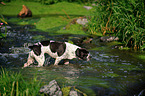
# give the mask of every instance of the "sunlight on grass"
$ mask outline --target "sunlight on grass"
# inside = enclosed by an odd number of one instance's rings
[[[0,5],[1,8],[0,9],[2,15],[10,16],[16,18],[11,18],[6,21],[14,23],[16,24],[25,25],[32,25],[36,26],[36,29],[34,30],[33,28],[33,31],[38,30],[43,30],[41,31],[49,32],[53,34],[66,34],[64,33],[71,34],[86,34],[81,30],[79,29],[83,27],[81,27],[77,25],[74,25],[74,29],[72,26],[71,28],[73,29],[63,30],[63,27],[69,23],[72,19],[78,17],[86,15],[84,16],[86,16],[90,14],[90,11],[89,11],[82,7],[85,5],[81,4],[74,3],[62,2],[50,5],[43,5],[39,3],[33,2],[27,2],[21,1],[23,2],[16,1],[12,1],[14,2],[6,3],[6,6],[4,6]],[[32,18],[28,18],[22,19],[16,17],[19,12],[21,11],[22,7],[22,5],[26,5],[32,12]]]

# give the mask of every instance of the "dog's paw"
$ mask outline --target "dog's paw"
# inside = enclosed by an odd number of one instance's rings
[[[64,60],[64,64],[67,65],[69,64],[69,60]]]
[[[68,61],[63,64],[67,65],[69,64],[69,61]]]
[[[43,67],[43,65],[37,65],[39,66],[35,66],[38,67]]]
[[[29,66],[26,62],[23,67],[24,68],[28,66]]]

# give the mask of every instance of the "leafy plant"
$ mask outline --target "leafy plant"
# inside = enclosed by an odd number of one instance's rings
[[[62,89],[63,95],[64,96],[68,96],[71,88],[70,86],[65,87],[64,85]]]
[[[1,14],[0,23],[0,38],[6,37],[7,33],[7,29],[6,25],[7,25],[9,24],[5,21],[3,16]],[[4,25],[5,27],[5,34],[1,32],[1,29]]]
[[[90,23],[88,27],[89,29],[90,34],[96,34],[101,31],[102,35],[113,35],[111,34],[118,36],[121,42],[126,46],[132,47],[136,50],[137,49],[144,49],[145,47],[142,46],[144,46],[145,38],[145,23],[144,25],[145,19],[145,1],[141,0],[120,0],[122,1],[114,0],[108,0],[110,1],[103,0],[99,0],[95,3],[97,3],[96,9]]]

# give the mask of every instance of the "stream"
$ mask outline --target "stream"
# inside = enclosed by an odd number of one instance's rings
[[[29,79],[30,79],[35,75],[37,74],[38,78],[38,79],[47,84],[52,80],[56,80],[60,85],[61,86],[76,86],[76,87],[90,96],[137,96],[144,88],[145,90],[145,73],[144,75],[145,69],[145,62],[142,60],[135,57],[137,54],[141,54],[140,52],[136,52],[127,50],[122,50],[116,49],[112,46],[110,46],[104,42],[100,42],[99,38],[93,38],[92,42],[88,44],[83,44],[79,43],[80,38],[86,37],[82,35],[72,35],[68,34],[62,35],[55,35],[53,36],[46,32],[29,31],[29,29],[35,28],[33,27],[35,26],[27,25],[23,26],[19,26],[12,24],[9,25],[13,28],[8,29],[7,37],[2,39],[1,38],[0,49],[0,64],[2,67],[12,71],[19,72],[19,71],[25,76]],[[42,40],[49,40],[62,41],[68,41],[70,40],[74,42],[74,44],[87,48],[92,56],[92,59],[89,61],[82,61],[78,59],[76,59],[70,60],[70,64],[69,65],[65,65],[61,64],[59,66],[55,66],[53,65],[54,61],[54,59],[48,59],[50,58],[47,54],[45,64],[46,66],[38,68],[39,67],[32,66],[22,69],[23,65],[27,61],[28,53],[30,50],[26,47],[30,44],[41,41]]]

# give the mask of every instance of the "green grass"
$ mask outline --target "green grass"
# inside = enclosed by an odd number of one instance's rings
[[[35,96],[39,94],[40,85],[41,85],[39,80],[38,82],[36,75],[33,79],[29,80],[25,80],[21,73],[16,73],[8,71],[7,71],[2,68],[0,72],[0,96]]]
[[[7,4],[5,6],[1,5],[0,4],[1,10],[0,8],[1,14],[6,15],[11,15],[15,16],[16,15],[21,11],[22,7],[22,5],[26,5],[32,12],[34,16],[38,15],[42,16],[47,15],[52,15],[52,16],[56,14],[57,15],[58,13],[58,15],[60,14],[65,15],[64,11],[69,15],[75,15],[73,16],[77,15],[75,16],[82,15],[88,15],[89,11],[82,7],[85,5],[81,4],[83,5],[75,3],[62,2],[50,5],[43,5],[39,3],[33,2],[17,1],[13,1],[9,3],[5,3]]]
[[[70,26],[66,28],[66,29],[65,31],[62,27],[58,32],[58,33],[67,34],[76,34],[85,35],[87,34],[83,31],[83,27],[81,25],[77,24],[72,24],[74,25],[68,25]]]
[[[97,5],[94,11],[94,16],[92,16],[91,21],[88,26],[90,34],[97,35],[95,34],[102,33],[102,35],[113,35],[111,34],[118,36],[120,41],[126,46],[128,46],[133,48],[136,50],[141,49],[141,50],[145,49],[145,44],[144,46],[145,38],[145,23],[144,25],[145,19],[145,1],[141,0],[120,0],[122,1],[116,0],[98,0],[96,1]]]
[[[55,4],[49,5],[43,5],[39,3],[35,2],[28,2],[20,1],[22,2],[17,1],[13,1],[13,2],[8,3],[7,2],[5,6],[1,5],[0,6],[0,10],[1,14],[5,16],[5,17],[9,16],[15,18],[11,18],[7,20],[9,22],[21,25],[28,25],[28,24],[36,26],[36,27],[37,28],[32,30],[37,30],[51,33],[52,34],[65,34],[63,33],[72,34],[87,34],[80,30],[81,28],[82,30],[82,26],[74,25],[74,28],[70,27],[74,30],[69,29],[67,30],[63,30],[63,26],[64,27],[68,24],[69,24],[72,19],[82,16],[89,16],[91,11],[89,11],[82,7],[85,5],[81,4],[73,3],[64,2],[60,2]],[[16,18],[17,14],[21,11],[22,7],[23,4],[27,6],[32,12],[33,17],[29,18],[22,19],[18,18]]]
[[[71,87],[68,86],[68,87],[63,86],[62,90],[63,94],[63,96],[68,96],[70,91]]]

